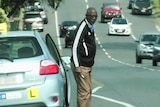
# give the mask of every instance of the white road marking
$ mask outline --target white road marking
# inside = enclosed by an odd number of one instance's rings
[[[92,96],[100,99],[108,101],[119,104],[120,105],[122,105],[126,107],[136,107],[134,106],[124,102],[113,99],[102,96],[94,94],[92,94]]]
[[[60,34],[59,33],[58,20],[58,15],[56,14],[58,14],[56,10],[55,12],[55,24],[56,28],[55,26],[56,30],[57,37],[58,45],[60,47],[58,47],[60,54],[61,56],[62,54],[62,49],[61,42],[59,36]]]

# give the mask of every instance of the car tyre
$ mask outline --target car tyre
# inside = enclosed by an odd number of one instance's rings
[[[104,23],[104,19],[101,15],[101,23]]]
[[[142,64],[140,63],[142,63],[142,59],[137,55],[136,56],[136,63]]]
[[[65,48],[69,47],[68,46],[66,42],[65,43]]]
[[[157,61],[153,60],[152,63],[153,66],[157,66]]]

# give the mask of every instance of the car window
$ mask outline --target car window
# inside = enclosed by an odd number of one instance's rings
[[[66,21],[62,23],[62,25],[69,26],[74,25],[78,25],[78,22],[73,22],[75,21],[71,22],[73,21]]]
[[[24,19],[32,18],[41,17],[41,15],[39,14],[25,14]]]
[[[114,19],[112,23],[115,24],[127,24],[127,21],[124,19]]]
[[[42,51],[39,45],[37,40],[33,37],[7,37],[5,38],[0,38],[0,57],[8,57],[14,59],[26,58],[36,56],[38,56],[42,54]]]
[[[160,44],[160,37],[157,42],[157,44]]]
[[[48,48],[50,53],[55,60],[56,60],[57,64],[61,63],[60,62],[60,57],[59,52],[54,42],[49,34],[47,34],[46,37],[46,44]]]
[[[150,0],[137,0],[137,2],[150,2]]]
[[[108,8],[119,9],[119,6],[116,4],[107,4],[103,7]]]
[[[155,42],[157,39],[158,38],[157,35],[143,35],[142,40],[143,41],[148,41]]]

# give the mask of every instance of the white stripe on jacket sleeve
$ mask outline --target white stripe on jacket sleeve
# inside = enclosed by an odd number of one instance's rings
[[[83,21],[78,30],[74,41],[72,51],[73,57],[73,61],[75,65],[75,67],[79,67],[79,63],[78,59],[77,50],[78,45],[81,35],[86,24],[85,21]]]

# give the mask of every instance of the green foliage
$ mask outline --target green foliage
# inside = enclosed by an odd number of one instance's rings
[[[0,23],[7,23],[8,27],[9,30],[10,27],[9,20],[7,16],[2,8],[0,8]]]
[[[7,23],[8,23],[8,19],[6,14],[5,14],[4,10],[0,8],[0,23],[6,22]]]

